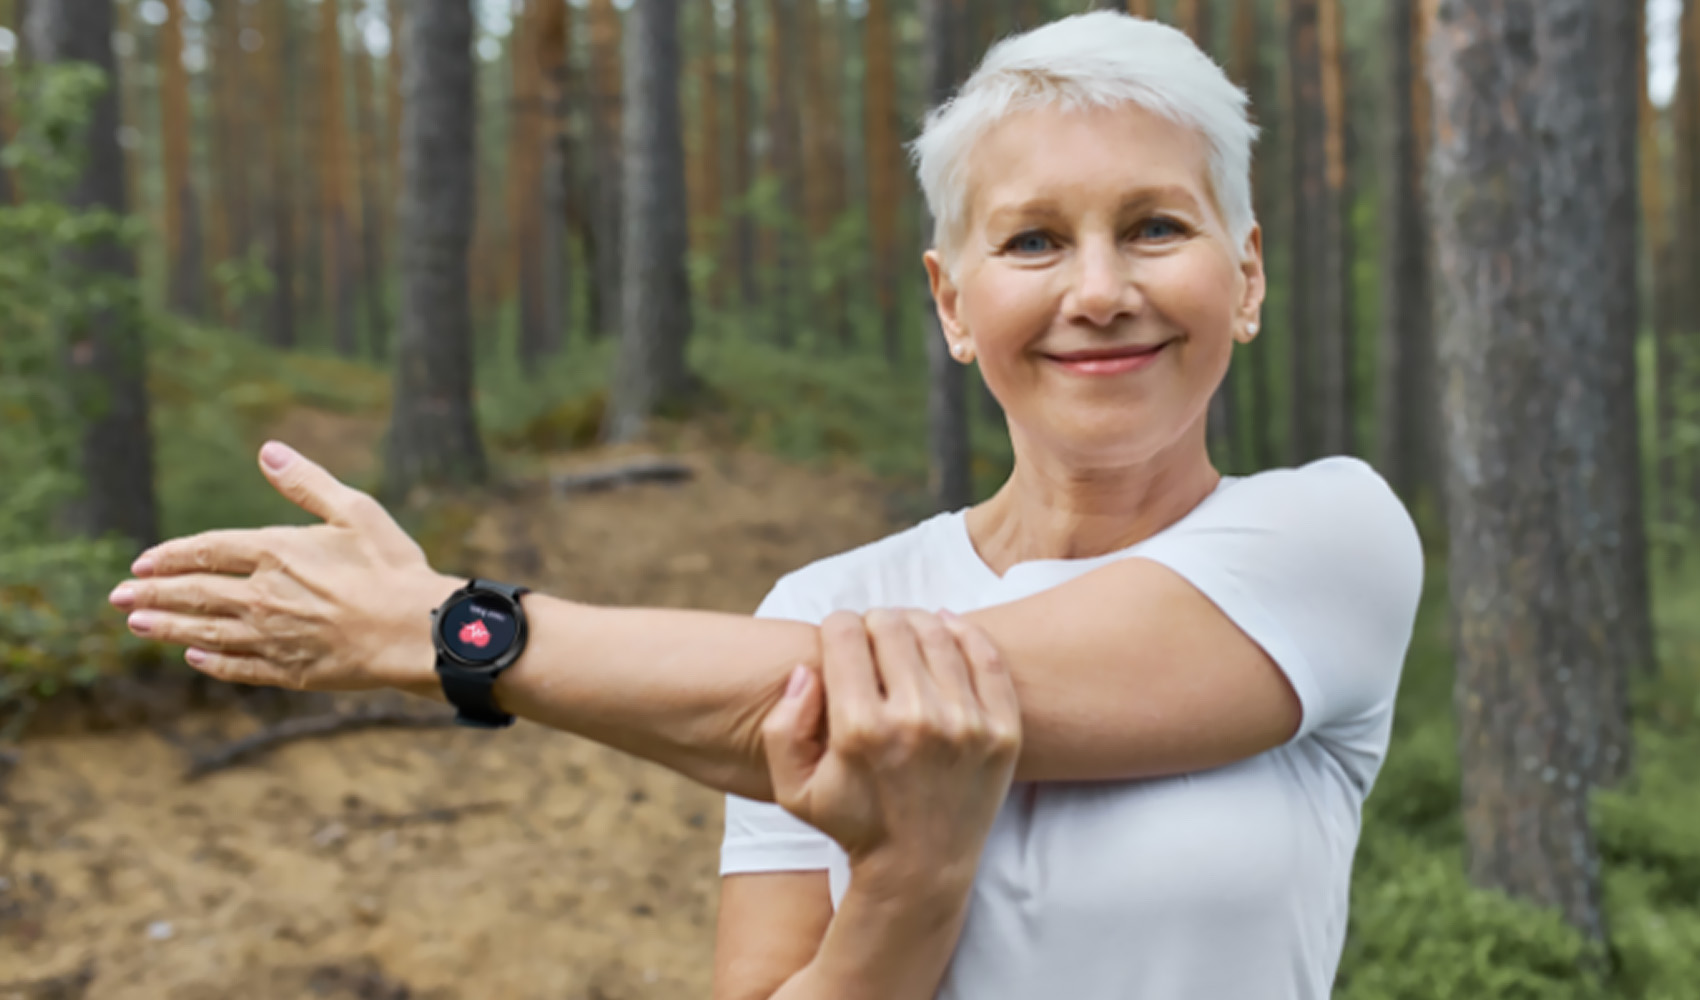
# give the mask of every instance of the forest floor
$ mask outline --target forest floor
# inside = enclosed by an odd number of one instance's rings
[[[72,715],[36,725],[9,769],[0,766],[0,1000],[296,1000],[303,997],[372,1000],[596,1000],[708,996],[721,819],[720,797],[659,768],[526,722],[496,734],[450,728],[365,730],[304,740],[192,781],[185,775],[190,758],[294,713],[340,710],[383,699],[239,698],[223,693],[197,708],[151,714],[144,724],[96,725]],[[630,486],[605,493],[556,495],[543,477],[632,456],[601,448],[544,458],[530,480],[511,483],[485,502],[444,506],[419,529],[438,568],[522,580],[551,593],[600,603],[672,605],[749,612],[781,573],[891,531],[894,522],[887,487],[856,468],[808,468],[733,446],[682,440],[668,451],[696,472],[690,482]],[[273,431],[347,478],[369,474],[381,427],[372,419],[297,408]],[[443,712],[440,705],[403,699],[415,712]]]

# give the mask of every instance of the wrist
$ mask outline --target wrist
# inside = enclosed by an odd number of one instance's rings
[[[880,851],[852,860],[850,885],[875,905],[892,910],[911,911],[933,917],[955,911],[965,904],[978,867],[953,861],[940,864],[936,859],[913,858],[894,851]]]
[[[466,584],[464,579],[438,573],[428,568],[410,572],[404,580],[398,580],[395,588],[397,613],[393,626],[393,640],[386,644],[387,661],[384,676],[390,686],[411,693],[440,698],[440,684],[436,672],[436,650],[431,632],[432,614],[455,591]]]

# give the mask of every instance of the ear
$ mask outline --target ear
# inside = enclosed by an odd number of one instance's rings
[[[1240,263],[1241,276],[1244,286],[1236,318],[1234,337],[1239,343],[1248,343],[1255,337],[1267,289],[1263,260],[1261,227],[1254,225],[1242,249]]]
[[[923,260],[928,276],[930,289],[947,347],[952,356],[964,361],[970,360],[973,356],[973,347],[971,341],[964,331],[959,312],[959,296],[958,291],[938,251],[935,247],[925,252]]]

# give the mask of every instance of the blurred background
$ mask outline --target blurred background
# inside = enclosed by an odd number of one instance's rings
[[[440,708],[391,698],[293,695],[203,683],[170,651],[130,638],[104,598],[143,545],[210,528],[302,521],[254,469],[258,443],[278,436],[387,502],[444,571],[513,579],[575,599],[750,611],[781,573],[990,494],[1011,468],[1002,414],[976,374],[944,359],[918,258],[931,230],[902,146],[998,38],[1092,6],[1060,0],[0,0],[0,998],[623,998],[709,995],[719,796],[574,738],[523,725],[499,736],[446,729]],[[1337,997],[1694,998],[1700,991],[1700,586],[1700,321],[1700,2],[1685,0],[1120,0],[1102,5],[1170,22],[1206,48],[1250,95],[1261,134],[1253,183],[1271,283],[1261,337],[1240,351],[1211,411],[1212,451],[1224,472],[1246,473],[1346,452],[1374,462],[1416,514],[1429,552],[1428,581],[1387,762],[1367,807]]]

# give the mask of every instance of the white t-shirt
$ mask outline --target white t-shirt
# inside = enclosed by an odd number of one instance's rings
[[[1302,702],[1303,722],[1290,742],[1252,758],[1209,771],[1151,781],[1016,783],[988,835],[959,943],[937,996],[950,1000],[1126,1000],[1319,1000],[1329,994],[1343,945],[1351,865],[1360,830],[1360,808],[1386,753],[1397,686],[1422,585],[1422,554],[1415,527],[1400,501],[1368,464],[1334,457],[1302,467],[1227,479],[1181,521],[1130,548],[1090,559],[1025,561],[997,577],[973,549],[961,511],[941,514],[892,536],[805,567],[781,579],[756,614],[817,623],[833,610],[903,606],[966,612],[1041,592],[1115,559],[1138,557],[1162,563],[1192,583],[1267,652],[1285,673]],[[722,874],[826,869],[835,906],[848,886],[848,860],[834,842],[773,804],[728,797]]]

